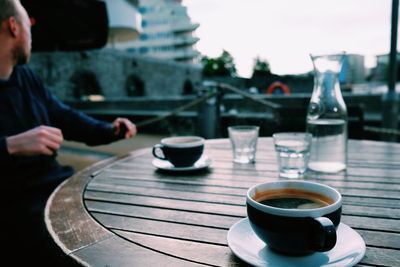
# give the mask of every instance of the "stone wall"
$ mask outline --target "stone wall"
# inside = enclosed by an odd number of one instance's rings
[[[146,58],[111,49],[103,49],[80,52],[34,52],[29,65],[41,75],[45,83],[56,96],[62,100],[84,99],[91,95],[101,95],[108,99],[118,99],[134,96],[138,97],[143,96],[154,98],[192,94],[201,87],[202,76],[200,67],[192,64]]]

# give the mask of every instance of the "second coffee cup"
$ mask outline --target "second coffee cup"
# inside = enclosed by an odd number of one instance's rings
[[[162,160],[166,160],[176,167],[188,167],[193,165],[202,156],[204,148],[204,138],[197,136],[180,136],[174,137],[163,138],[160,143],[153,146],[152,152],[155,157]]]

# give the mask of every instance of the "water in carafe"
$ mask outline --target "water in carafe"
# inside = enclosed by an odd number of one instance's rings
[[[337,172],[345,169],[347,162],[347,109],[340,90],[338,75],[341,67],[344,54],[337,54],[333,55],[327,55],[311,56],[314,66],[314,90],[309,104],[307,116],[307,131],[313,135],[312,139],[310,160],[308,166],[309,169],[320,172]]]

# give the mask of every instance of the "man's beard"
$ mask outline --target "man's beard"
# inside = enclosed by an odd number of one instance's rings
[[[13,50],[13,55],[14,61],[16,65],[23,65],[27,63],[28,63],[29,59],[29,55],[26,53],[25,53],[24,49],[20,46],[16,46]]]

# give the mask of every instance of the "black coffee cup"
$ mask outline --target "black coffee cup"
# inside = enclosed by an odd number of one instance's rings
[[[192,166],[202,156],[204,148],[204,140],[202,137],[194,136],[180,136],[178,137],[170,137],[162,139],[160,144],[153,146],[152,152],[155,157],[162,160],[166,160],[176,167],[187,167]],[[160,150],[163,153],[160,156]]]
[[[342,197],[338,191],[328,186],[316,183],[301,181],[278,181],[264,183],[254,186],[248,190],[246,199],[247,213],[251,226],[257,236],[267,244],[271,249],[284,254],[293,255],[304,255],[316,252],[330,251],[335,245],[337,238],[336,233],[336,229],[340,222],[341,217]]]

